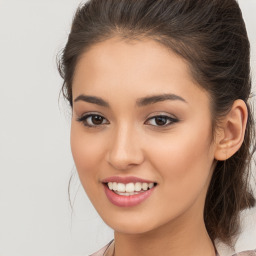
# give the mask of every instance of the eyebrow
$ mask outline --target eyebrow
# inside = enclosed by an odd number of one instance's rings
[[[93,96],[89,96],[82,94],[83,95],[79,95],[74,101],[75,102],[79,101],[83,101],[105,107],[110,107],[109,103],[108,103],[104,100],[101,98]]]
[[[183,98],[177,95],[173,94],[161,94],[159,95],[154,95],[141,98],[140,97],[137,101],[136,99],[136,105],[140,107],[156,103],[168,100],[175,101],[177,100],[186,103],[188,102]],[[94,104],[105,107],[110,107],[109,103],[102,99],[102,98],[94,96],[91,96],[82,94],[75,98],[74,102],[81,101],[82,101]]]
[[[185,103],[187,103],[187,101],[183,98],[177,95],[173,94],[162,94],[160,95],[155,95],[141,98],[136,101],[136,104],[139,106],[144,106],[167,100],[176,101],[176,100],[181,101]]]

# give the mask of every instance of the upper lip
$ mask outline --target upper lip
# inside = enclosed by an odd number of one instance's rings
[[[148,180],[133,176],[121,177],[123,176],[111,176],[113,177],[109,177],[102,180],[102,183],[114,182],[127,184],[128,183],[134,183],[138,182],[145,183],[156,183],[156,182]]]

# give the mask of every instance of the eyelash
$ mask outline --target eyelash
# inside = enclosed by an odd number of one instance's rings
[[[102,125],[105,125],[106,123],[102,123],[98,125],[93,124],[89,124],[87,120],[88,119],[94,117],[99,117],[103,119],[103,120],[107,120],[108,119],[106,119],[102,116],[98,114],[88,114],[84,115],[78,118],[77,121],[83,123],[84,126],[91,128],[97,128]],[[107,122],[107,124],[109,124],[108,120]]]
[[[173,124],[178,122],[179,120],[176,118],[175,118],[165,115],[161,114],[163,115],[156,115],[147,119],[145,123],[146,123],[150,120],[155,120],[154,123],[156,123],[156,118],[160,118],[165,119],[166,122],[168,122],[166,125],[166,123],[163,125],[154,125],[150,124],[153,126],[160,127],[167,127]]]
[[[77,117],[77,121],[83,123],[84,126],[91,128],[98,128],[103,125],[109,124],[109,121],[102,116],[98,114],[87,114],[82,116],[78,118]],[[178,122],[180,121],[176,118],[171,117],[166,115],[155,115],[155,116],[148,118],[145,122],[146,125],[150,120],[155,120],[154,125],[152,124],[148,124],[150,125],[158,127],[166,127]],[[87,120],[90,118],[94,118],[92,117],[99,117],[103,120],[105,120],[105,122],[97,125],[97,124],[89,124]],[[164,120],[169,123],[166,124],[166,123],[162,125],[155,125],[156,123],[156,118],[161,118],[166,119]],[[92,123],[92,119],[91,122]]]

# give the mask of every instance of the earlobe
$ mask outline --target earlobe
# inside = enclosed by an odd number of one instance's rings
[[[224,117],[221,123],[221,127],[219,131],[216,136],[216,140],[215,159],[222,161],[226,160],[236,153],[239,149],[243,143],[246,126],[248,115],[247,107],[244,101],[239,99],[234,102],[232,107],[228,114]]]

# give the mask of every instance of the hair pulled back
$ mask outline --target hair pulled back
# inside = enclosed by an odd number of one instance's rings
[[[233,237],[238,233],[240,225],[239,212],[243,209],[253,206],[255,201],[250,190],[248,181],[250,162],[253,153],[254,133],[253,118],[249,102],[251,89],[250,70],[250,47],[245,26],[238,3],[234,0],[109,0],[90,0],[79,7],[74,17],[69,37],[58,64],[59,71],[64,81],[62,89],[63,94],[72,107],[72,82],[77,62],[82,54],[95,44],[116,36],[123,40],[129,40],[152,39],[167,47],[186,60],[190,68],[192,76],[202,88],[209,92],[211,99],[211,105],[213,132],[218,124],[218,120],[228,112],[235,100],[242,99],[248,107],[248,118],[244,141],[238,152],[225,161],[218,161],[211,180],[206,199],[204,213],[204,219],[207,230],[212,240],[217,238],[230,245]]]

